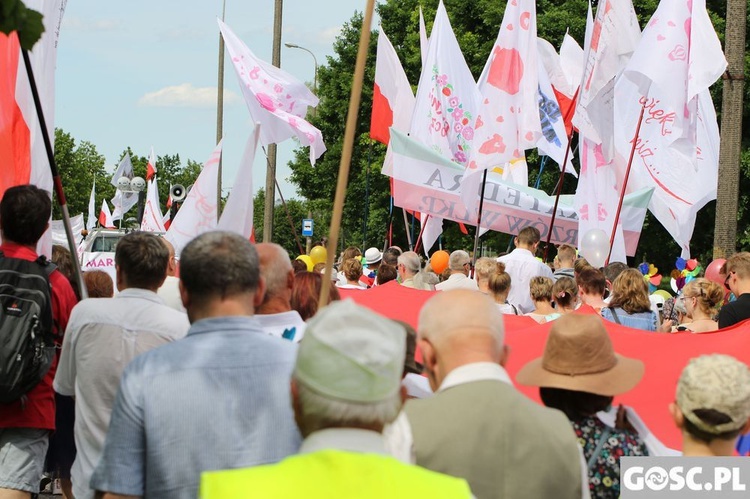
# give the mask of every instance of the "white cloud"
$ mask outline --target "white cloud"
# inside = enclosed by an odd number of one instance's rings
[[[153,92],[147,93],[138,100],[138,106],[155,107],[176,107],[209,108],[216,106],[217,98],[217,87],[195,87],[189,83],[184,83],[179,85],[169,86]],[[225,89],[224,94],[224,98],[225,104],[232,104],[240,101],[239,96],[233,92]]]
[[[119,20],[115,19],[99,19],[95,20],[85,19],[78,17],[69,17],[63,16],[61,27],[64,31],[89,32],[93,32],[110,31],[119,28],[121,24]]]
[[[325,29],[318,33],[317,37],[319,42],[328,44],[332,44],[337,36],[338,36],[341,30],[341,26],[337,26],[331,27]]]

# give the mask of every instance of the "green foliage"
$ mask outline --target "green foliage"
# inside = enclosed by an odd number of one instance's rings
[[[27,8],[23,2],[19,0],[2,0],[0,3],[0,32],[10,35],[14,31],[16,31],[19,39],[20,46],[29,52],[41,37],[45,30],[43,23],[43,17],[40,12]]]

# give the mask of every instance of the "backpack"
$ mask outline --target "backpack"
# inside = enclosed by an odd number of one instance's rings
[[[48,372],[55,356],[55,347],[50,283],[49,276],[56,266],[41,256],[35,261],[5,257],[0,250],[0,403],[8,403],[20,399],[40,382]]]

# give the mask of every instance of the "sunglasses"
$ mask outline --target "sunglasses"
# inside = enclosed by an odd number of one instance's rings
[[[730,272],[729,274],[728,272],[726,279],[725,277],[724,286],[727,291],[731,291],[731,290],[728,283],[729,283],[729,279],[731,278],[734,273],[735,272]]]

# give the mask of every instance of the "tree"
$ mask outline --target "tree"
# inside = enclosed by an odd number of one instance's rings
[[[293,172],[291,179],[301,195],[331,209],[343,141],[345,118],[343,110],[347,109],[362,17],[361,13],[356,13],[343,27],[334,44],[334,54],[319,69],[319,95],[321,102],[311,122],[323,132],[328,150],[312,168],[309,163],[306,150],[298,149],[290,166]],[[377,36],[373,36],[370,46],[342,224],[346,244],[381,246],[388,219],[389,196],[388,179],[379,173],[386,148],[368,138]],[[495,40],[505,7],[504,2],[496,0],[444,0],[453,28],[468,64],[475,77],[480,75]],[[418,22],[418,8],[421,3],[429,31],[438,0],[402,0],[382,3],[377,6],[381,24],[393,43],[412,85],[415,89],[421,69]],[[537,0],[538,35],[559,47],[567,28],[576,40],[583,43],[588,2],[584,0]],[[680,249],[658,222],[648,215],[635,261],[647,258],[668,273]],[[713,234],[714,202],[699,212],[692,244],[693,253],[700,256],[704,265],[708,263]],[[743,152],[742,173],[738,214],[746,227],[750,223],[750,157]],[[473,229],[469,226],[469,236],[461,234],[456,223],[445,222],[442,245],[448,249],[473,248]],[[707,0],[709,14],[722,41],[725,29],[726,3],[722,0]],[[540,188],[551,194],[559,178],[557,165],[549,161],[541,175]],[[645,26],[658,5],[658,0],[633,0],[641,26]],[[495,252],[505,251],[511,236],[489,232],[483,239]],[[541,161],[535,151],[527,156],[531,185],[537,181]],[[397,210],[394,220],[396,243],[405,248],[406,242],[401,213]],[[748,144],[750,108],[747,98],[743,111],[745,152]],[[568,175],[564,183],[563,193],[573,193],[577,183]],[[750,233],[739,237],[741,244],[750,244]],[[717,109],[720,113],[716,84],[712,90]],[[363,217],[368,233],[364,239]],[[746,58],[745,71],[750,67],[750,59]],[[366,196],[366,183],[369,178],[369,192]]]

